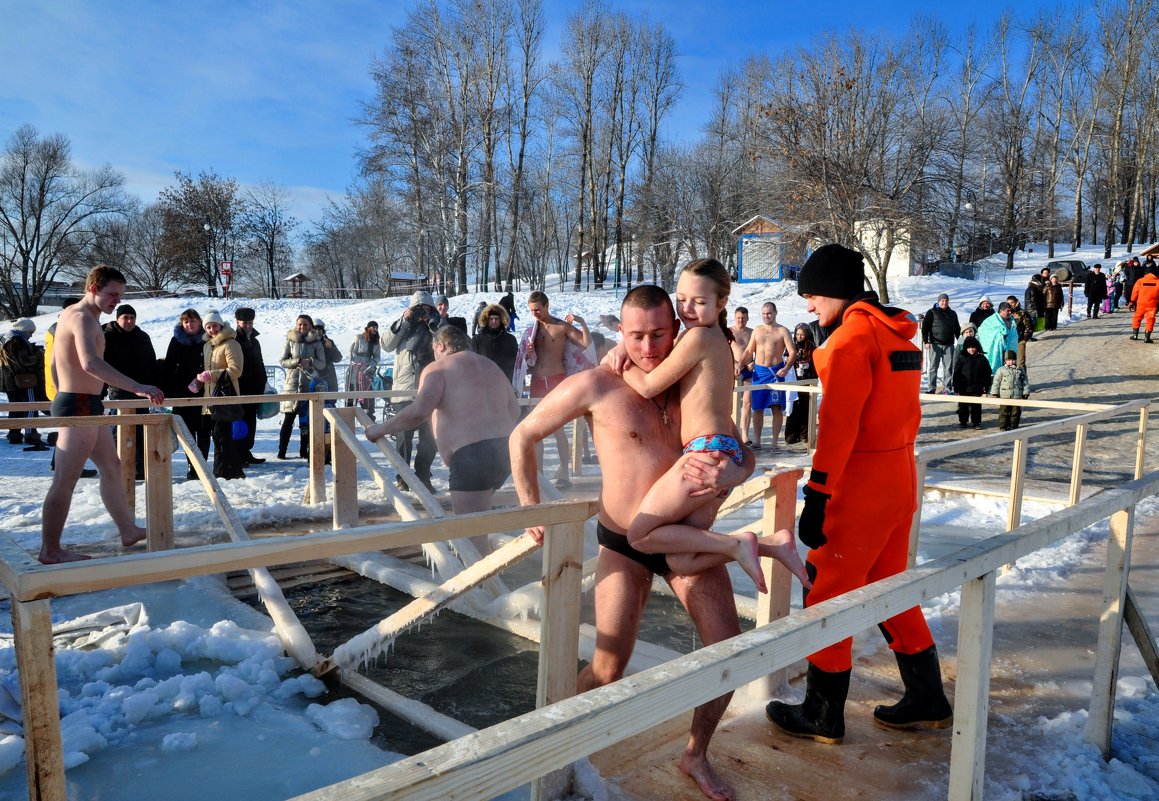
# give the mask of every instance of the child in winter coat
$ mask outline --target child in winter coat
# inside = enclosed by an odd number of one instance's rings
[[[1006,351],[1004,364],[994,373],[990,394],[999,398],[1025,399],[1029,397],[1030,388],[1025,369],[1017,366],[1018,354],[1013,351]],[[1015,429],[1019,427],[1021,414],[1021,406],[999,406],[999,430]]]
[[[973,336],[967,336],[963,343],[962,351],[954,362],[952,389],[956,395],[980,397],[990,390],[992,377],[989,363],[977,338]],[[958,403],[958,416],[960,428],[967,428],[968,424],[976,430],[981,429],[981,403]]]

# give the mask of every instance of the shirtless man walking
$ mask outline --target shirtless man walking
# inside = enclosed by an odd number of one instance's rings
[[[127,391],[158,405],[164,401],[164,394],[156,387],[136,382],[110,366],[103,358],[105,341],[99,321],[100,315],[112,313],[120,302],[126,280],[118,270],[100,264],[87,275],[83,299],[63,311],[56,326],[51,372],[57,391],[50,410],[53,417],[99,416],[103,414],[101,395],[105,384]],[[63,427],[58,434],[55,471],[42,510],[42,543],[38,558],[44,564],[83,560],[91,557],[61,547],[61,539],[76,484],[86,461],[91,458],[99,471],[101,499],[118,529],[122,545],[126,547],[139,543],[146,537],[146,530],[137,525],[120,478],[121,468],[110,428],[106,426]]]
[[[713,492],[739,484],[750,474],[755,460],[746,448],[744,468],[718,453],[693,453],[682,457],[679,410],[674,403],[662,411],[655,402],[642,398],[608,368],[603,366],[569,377],[520,424],[511,435],[511,461],[515,486],[522,505],[540,503],[536,447],[545,437],[582,414],[590,414],[591,430],[603,474],[597,532],[600,545],[595,583],[596,643],[594,658],[580,673],[576,684],[582,693],[622,678],[633,650],[654,573],[663,576],[690,614],[705,645],[733,637],[740,632],[730,581],[723,562],[698,574],[686,576],[670,573],[664,555],[640,553],[628,543],[626,533],[644,496],[678,459],[684,459],[687,478]],[[645,285],[634,288],[624,297],[620,327],[628,356],[639,370],[652,371],[670,353],[679,327],[668,295],[661,288]],[[708,744],[731,698],[731,692],[695,709],[690,738],[679,761],[680,769],[696,781],[706,796],[717,801],[731,801],[736,793],[708,762]],[[541,543],[545,529],[536,526],[527,532]]]
[[[583,318],[569,313],[562,321],[550,314],[548,297],[542,291],[534,291],[529,295],[528,308],[537,325],[534,341],[535,362],[530,371],[531,382],[530,398],[543,398],[564,380],[566,373],[564,366],[564,355],[565,343],[569,340],[582,350],[588,348],[592,341],[588,327]],[[570,450],[566,436],[562,428],[554,433],[559,459],[559,466],[553,481],[558,488],[565,489],[570,486],[569,472]],[[537,456],[542,460],[542,446]],[[573,322],[580,326],[579,331],[574,327]]]
[[[794,362],[796,351],[791,333],[788,328],[776,323],[777,308],[773,302],[765,302],[762,307],[762,324],[757,326],[748,345],[737,362],[738,376],[740,366],[748,360],[753,360],[753,384],[768,384],[783,381]],[[776,449],[782,425],[784,398],[783,390],[752,390],[751,394],[754,451],[761,449],[761,439],[764,421],[764,409],[771,409],[770,449]]]
[[[737,374],[737,386],[741,387],[752,384],[753,370],[753,360],[751,354],[746,362],[741,361],[754,331],[748,327],[749,313],[747,307],[739,306],[734,313],[734,325],[729,326],[734,338],[730,344],[734,359],[734,364],[740,368]],[[751,392],[743,392],[741,413],[738,427],[740,431],[742,441],[747,441],[751,445],[748,434],[750,418],[752,409],[751,402]]]
[[[416,428],[433,415],[435,440],[443,462],[449,467],[452,510],[456,515],[489,510],[494,492],[505,482],[510,473],[508,438],[519,415],[519,406],[509,379],[493,361],[471,351],[468,338],[456,325],[439,327],[433,337],[434,362],[423,369],[416,397],[407,407],[388,420],[366,427],[367,440],[374,442],[383,436]],[[489,552],[485,537],[471,538],[482,555]]]

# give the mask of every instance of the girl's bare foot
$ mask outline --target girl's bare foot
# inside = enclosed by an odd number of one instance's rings
[[[44,564],[54,564],[88,560],[93,557],[77,552],[66,550],[62,548],[47,550],[42,548],[38,556],[38,561]]]
[[[803,562],[798,554],[795,537],[792,531],[785,529],[780,529],[769,535],[758,539],[760,555],[777,560],[799,579],[804,588],[809,589],[812,585]]]
[[[736,546],[733,558],[755,583],[759,592],[767,594],[767,588],[759,560],[760,556],[758,539],[754,533],[749,531],[744,531],[735,536]]]
[[[143,541],[147,536],[147,530],[134,524],[127,535],[121,532],[121,542],[123,547],[130,547]]]

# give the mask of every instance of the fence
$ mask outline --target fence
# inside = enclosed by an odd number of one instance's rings
[[[11,593],[24,714],[29,798],[63,801],[66,796],[51,633],[51,598],[242,568],[262,571],[269,566],[311,559],[339,558],[358,552],[428,544],[539,525],[548,527],[543,551],[538,710],[474,733],[446,727],[462,736],[412,758],[299,797],[306,800],[488,798],[534,780],[534,798],[554,797],[564,777],[554,772],[722,694],[787,667],[815,651],[874,625],[897,609],[961,588],[957,686],[949,788],[952,800],[981,798],[997,570],[1017,559],[1110,516],[1111,524],[1087,738],[1109,756],[1116,675],[1124,620],[1159,683],[1155,643],[1127,585],[1136,503],[1159,490],[1159,472],[1141,476],[1147,405],[1133,403],[919,453],[919,463],[1075,426],[1077,458],[1088,426],[1119,414],[1140,413],[1140,440],[1135,482],[1079,500],[1082,466],[1075,461],[1069,508],[1019,526],[1025,461],[1012,467],[1010,530],[857,591],[788,616],[788,574],[777,566],[754,630],[581,695],[575,695],[584,522],[597,510],[593,501],[581,500],[446,518],[357,527],[357,463],[374,462],[354,431],[360,409],[323,409],[323,401],[357,394],[267,396],[266,400],[305,399],[312,405],[310,495],[314,503],[327,495],[322,464],[327,420],[333,453],[335,525],[341,531],[250,541],[180,419],[169,415],[124,414],[102,418],[49,418],[37,420],[45,428],[87,425],[145,426],[148,553],[53,566],[40,565],[8,538],[0,536],[0,579]],[[170,426],[195,467],[234,542],[172,551]],[[763,500],[765,528],[792,525],[799,469],[749,481],[729,506]],[[318,656],[294,617],[279,605],[280,589],[266,584],[264,597],[287,651],[307,670],[345,670],[338,648],[329,660]],[[416,601],[411,618],[421,619],[486,580],[505,555],[478,563],[473,574]],[[26,421],[4,419],[0,429],[20,428]]]

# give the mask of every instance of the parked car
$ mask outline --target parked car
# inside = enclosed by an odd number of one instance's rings
[[[1083,282],[1091,270],[1084,261],[1077,259],[1062,259],[1060,260],[1051,260],[1046,266],[1050,269],[1052,274],[1057,274],[1060,282],[1064,283],[1073,280],[1077,282]]]

